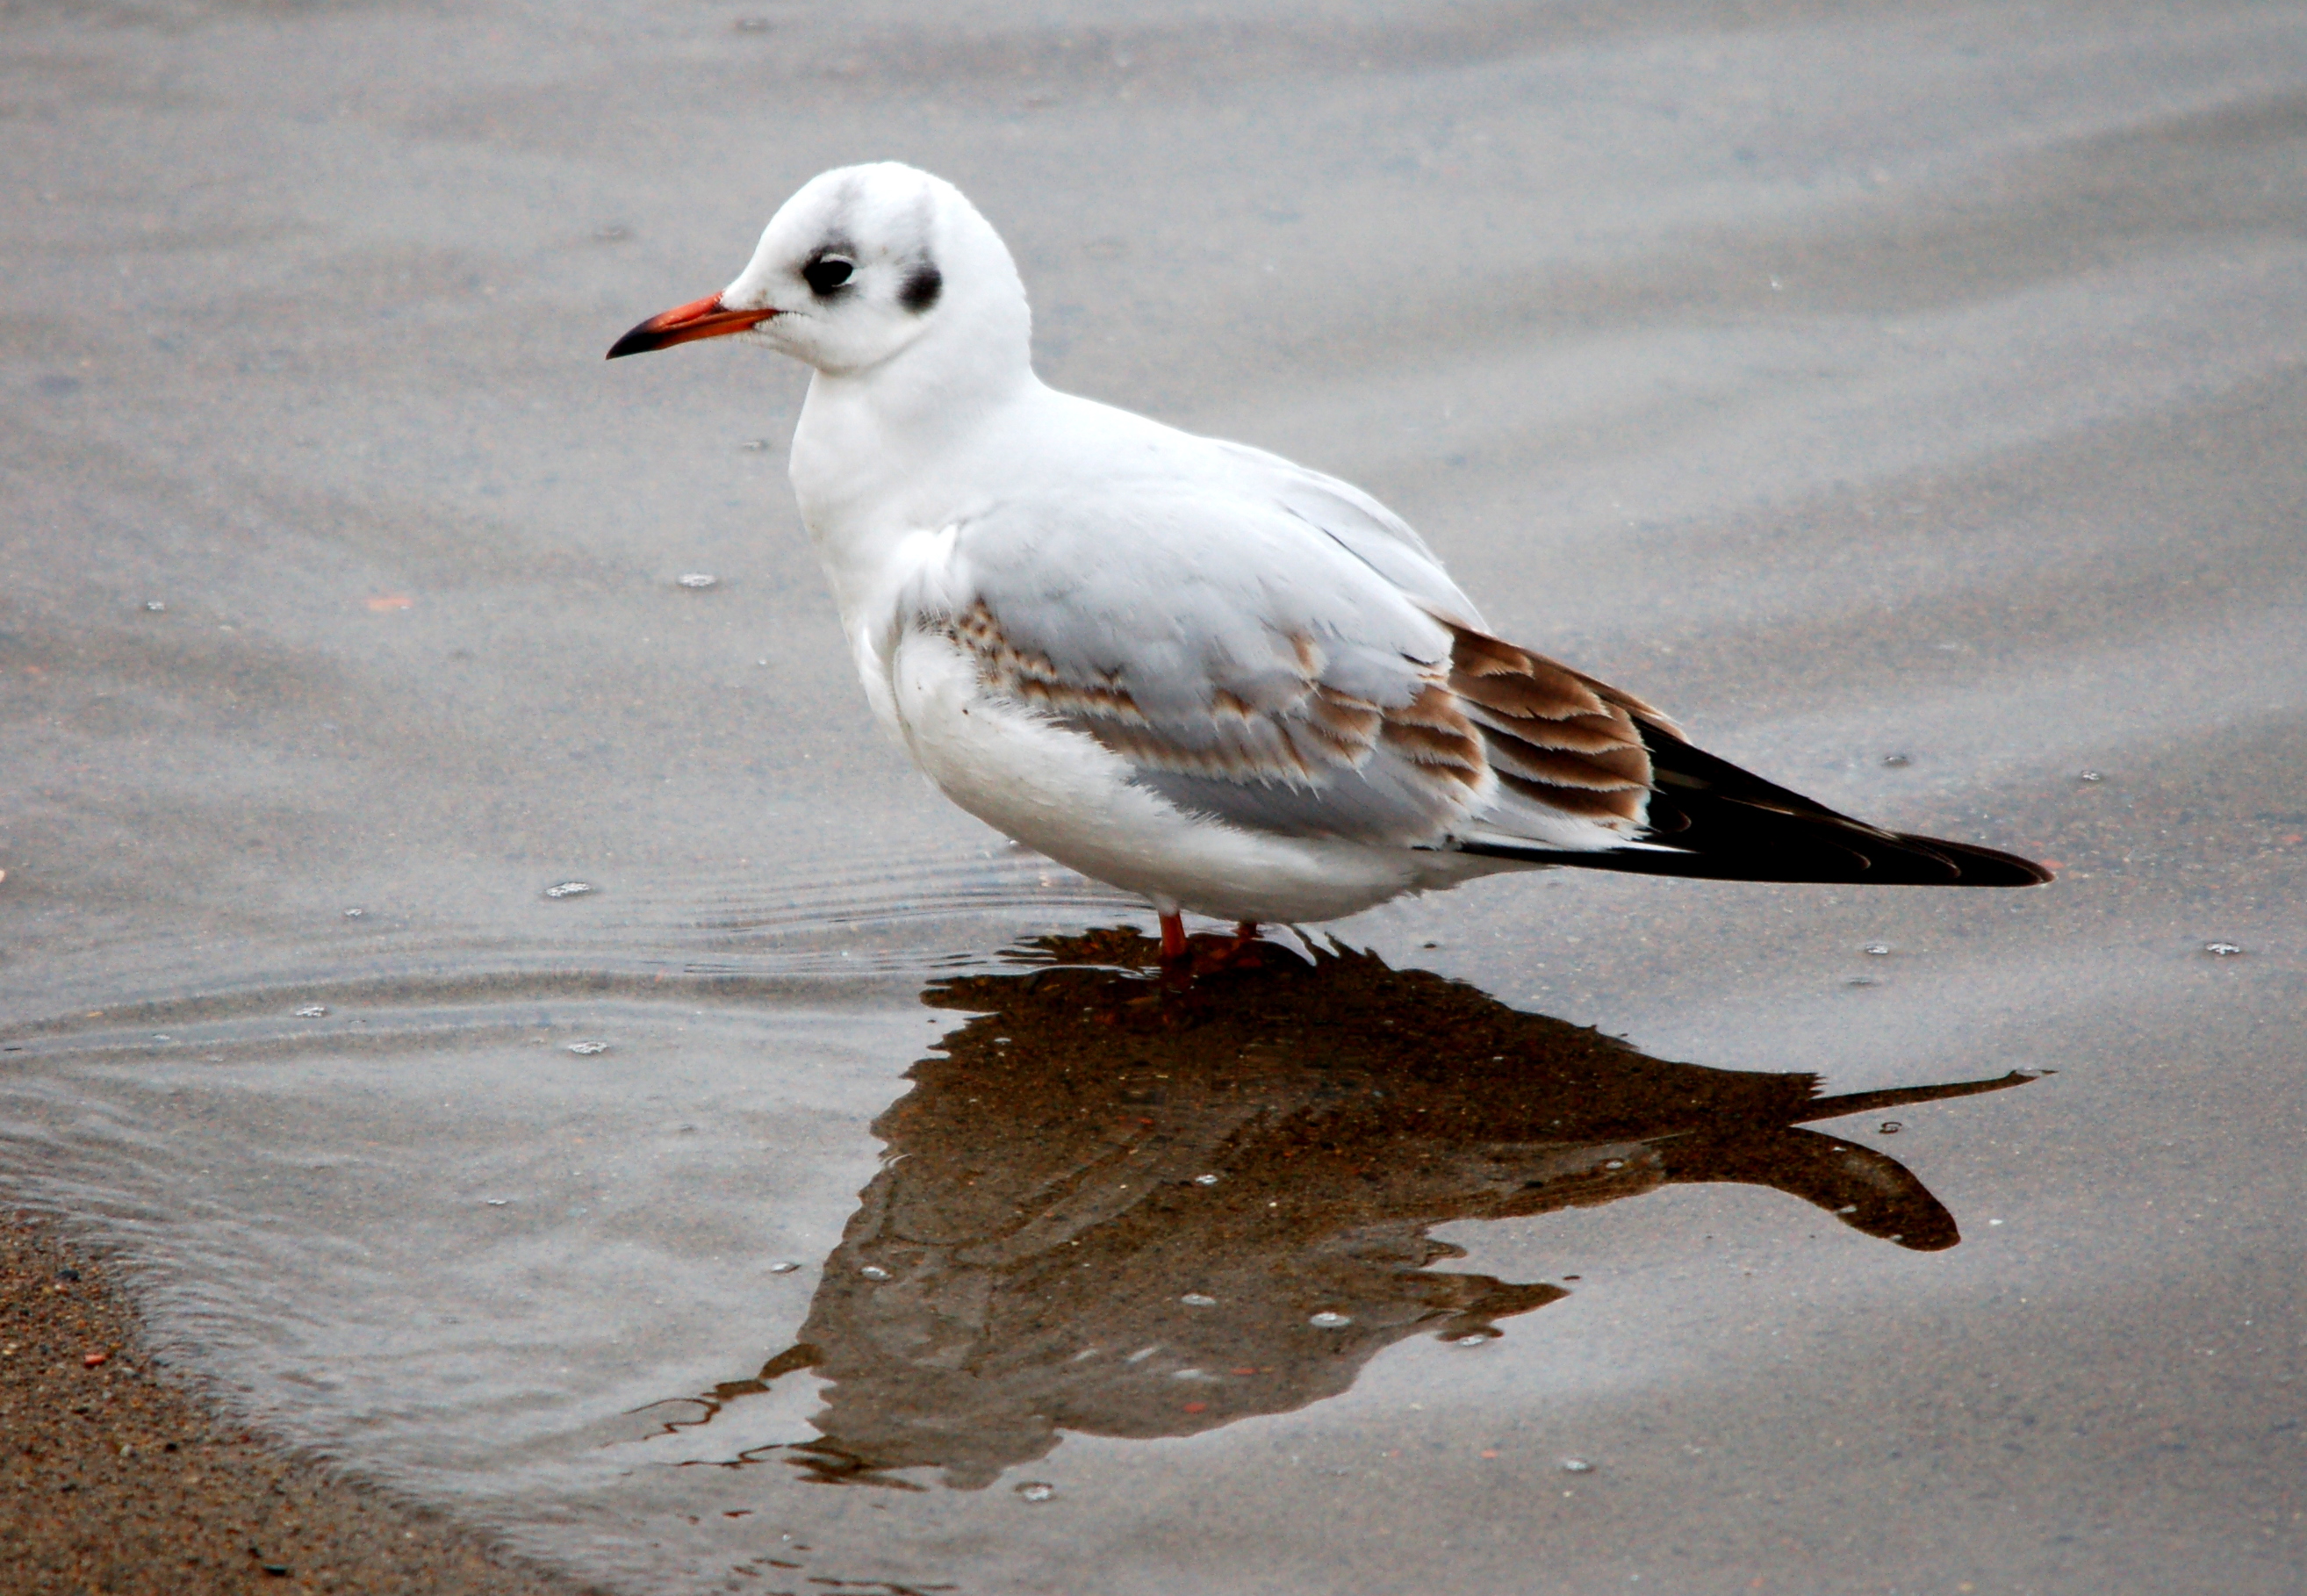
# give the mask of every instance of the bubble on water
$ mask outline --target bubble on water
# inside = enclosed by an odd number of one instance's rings
[[[172,1041],[172,1037],[164,1034],[153,1034],[150,1039],[154,1043],[167,1043]]]
[[[510,1199],[499,1198],[484,1199],[486,1206],[493,1207],[501,1207],[509,1206]]]
[[[351,907],[343,910],[343,916],[347,919],[359,919],[364,915],[364,909],[358,907]]]
[[[798,1262],[788,1260],[779,1260],[768,1265],[768,1272],[773,1274],[783,1275],[797,1272],[802,1266]]]
[[[1483,1328],[1457,1334],[1448,1338],[1450,1344],[1468,1348],[1482,1346],[1503,1336],[1504,1331],[1495,1326],[1488,1326]]]
[[[597,1040],[580,1040],[568,1045],[566,1051],[575,1055],[587,1057],[599,1055],[610,1050],[608,1042]]]
[[[545,888],[543,895],[550,899],[562,899],[591,894],[596,888],[590,883],[578,880],[570,880],[557,883]]]
[[[773,446],[771,440],[764,438],[746,441],[739,445],[742,450],[750,452],[768,451]]]
[[[865,1278],[873,1281],[886,1281],[891,1278],[890,1271],[877,1265],[867,1265],[860,1267],[859,1274]]]
[[[2203,952],[2220,958],[2243,954],[2245,950],[2241,945],[2223,940],[2213,940],[2203,944]]]
[[[1892,950],[1889,944],[1882,942],[1870,942],[1862,946],[1861,951],[1867,956],[1881,957],[1889,955]]]
[[[1204,1187],[1213,1186],[1218,1183],[1220,1178],[1215,1172],[1202,1174],[1193,1178],[1193,1183]]]
[[[1044,1481],[1025,1481],[1015,1487],[1015,1494],[1029,1503],[1040,1503],[1051,1500],[1057,1495],[1057,1489],[1053,1484]]]
[[[1881,762],[1884,767],[1895,768],[1908,767],[1912,763],[1909,754],[1894,752],[1882,756]]]
[[[1218,1300],[1214,1297],[1200,1292],[1189,1292],[1182,1295],[1179,1300],[1182,1304],[1196,1308],[1215,1306]]]
[[[165,612],[167,606],[163,601],[154,600],[148,600],[143,603],[142,607],[146,612],[157,614]]]
[[[1560,1460],[1559,1466],[1563,1472],[1576,1474],[1594,1472],[1595,1465],[1591,1461],[1577,1456],[1566,1456]]]
[[[1899,1134],[1904,1128],[1902,1121],[1887,1120],[1881,1123],[1878,1128],[1880,1134],[1888,1135]]]
[[[325,1017],[330,1011],[327,1006],[320,1004],[310,1004],[297,1008],[294,1012],[296,1017],[305,1018],[317,1018]]]
[[[742,33],[762,34],[772,30],[773,24],[768,19],[758,17],[746,17],[735,20],[733,25],[734,30]]]
[[[1844,984],[1850,987],[1860,988],[1873,987],[1881,984],[1876,978],[1870,976],[1857,976],[1847,979]]]
[[[691,589],[705,589],[717,586],[718,578],[711,573],[700,572],[687,572],[678,578],[679,586]]]
[[[1625,1165],[1625,1160],[1609,1160],[1605,1162],[1604,1166],[1605,1170],[1614,1171],[1623,1169]]]
[[[1312,1315],[1308,1323],[1315,1327],[1328,1329],[1342,1328],[1353,1323],[1351,1317],[1338,1312],[1326,1310]]]
[[[2095,769],[2085,769],[2078,772],[2078,780],[2088,784],[2098,784],[2105,780],[2104,773]]]

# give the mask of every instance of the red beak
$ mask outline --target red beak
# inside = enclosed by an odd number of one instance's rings
[[[744,331],[778,314],[774,309],[729,310],[717,295],[673,308],[640,322],[618,339],[606,353],[609,359],[667,348],[690,341]]]

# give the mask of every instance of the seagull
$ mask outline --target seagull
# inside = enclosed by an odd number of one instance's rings
[[[995,229],[954,184],[906,165],[877,162],[824,172],[776,211],[746,268],[723,291],[644,320],[613,344],[610,359],[725,336],[768,347],[813,369],[790,453],[790,480],[874,716],[948,799],[1024,845],[1152,903],[1170,959],[1188,956],[1183,911],[1236,922],[1239,947],[1264,922],[1318,922],[1496,872],[1561,866],[1730,880],[2017,887],[2049,881],[2044,867],[1987,847],[1890,831],[1840,813],[1702,751],[1643,699],[1497,636],[1411,527],[1358,487],[1248,445],[1199,436],[1044,384],[1032,368],[1029,302],[1014,259]]]

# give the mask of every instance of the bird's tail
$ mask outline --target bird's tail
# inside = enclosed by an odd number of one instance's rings
[[[1652,765],[1645,830],[1627,846],[1593,851],[1553,848],[1492,836],[1459,840],[1462,852],[1522,862],[1702,879],[1800,883],[2013,887],[2043,885],[2054,879],[2049,870],[2016,855],[1968,844],[1886,830],[1839,813],[1696,748],[1639,712],[1634,718]]]

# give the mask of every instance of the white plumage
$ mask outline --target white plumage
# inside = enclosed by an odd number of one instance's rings
[[[1863,826],[1702,754],[1642,700],[1488,636],[1479,613],[1411,528],[1358,488],[1256,450],[1198,436],[1046,387],[1032,371],[1028,304],[1013,261],[991,227],[950,184],[886,163],[824,173],[777,211],[746,270],[720,294],[643,322],[610,350],[613,356],[723,334],[762,342],[816,369],[793,443],[791,482],[833,590],[872,712],[949,798],[1020,842],[1153,902],[1175,945],[1180,908],[1246,922],[1324,920],[1498,870],[1569,862],[1676,874],[2011,885],[2048,879],[2023,860]]]

